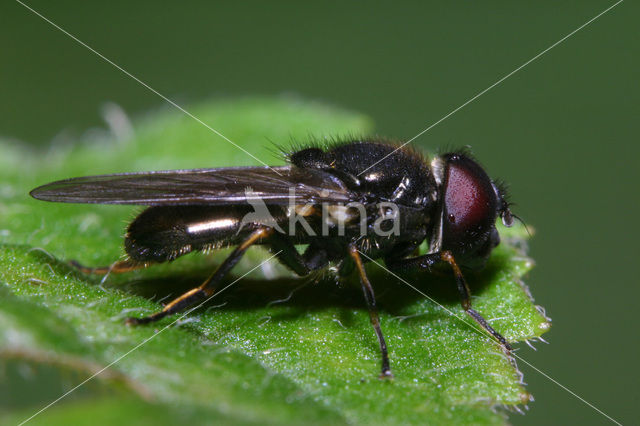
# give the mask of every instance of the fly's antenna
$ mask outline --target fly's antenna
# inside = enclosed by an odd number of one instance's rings
[[[517,215],[513,214],[511,214],[511,216],[520,222],[524,227],[529,237],[532,237],[532,235],[523,219]]]

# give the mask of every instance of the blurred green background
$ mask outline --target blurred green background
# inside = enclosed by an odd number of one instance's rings
[[[632,423],[639,398],[637,361],[640,357],[635,312],[640,294],[636,269],[638,254],[638,116],[640,111],[638,6],[627,0],[414,141],[427,149],[468,144],[493,176],[509,181],[516,213],[536,229],[530,250],[538,265],[527,280],[538,303],[544,306],[555,323],[536,353],[522,344],[519,355],[621,423]],[[205,2],[91,2],[30,0],[28,4],[181,106],[216,97],[292,94],[360,111],[373,118],[379,135],[411,138],[614,3],[602,1],[558,2],[463,2],[405,3],[387,7],[355,3],[300,4],[296,2],[224,4]],[[15,2],[0,3],[0,135],[28,144],[44,146],[54,141],[74,140],[92,128],[105,127],[100,110],[107,101],[115,102],[135,117],[162,106],[164,101]],[[607,424],[607,419],[521,362],[529,388],[536,399],[525,416],[511,415],[512,424],[568,423]],[[212,134],[212,145],[227,143]]]

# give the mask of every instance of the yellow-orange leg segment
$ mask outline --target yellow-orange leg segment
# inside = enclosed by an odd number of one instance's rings
[[[513,348],[511,346],[504,337],[491,327],[488,323],[478,312],[471,308],[471,300],[469,288],[459,267],[456,262],[454,256],[448,251],[443,251],[441,254],[442,261],[447,262],[452,267],[461,299],[462,306],[469,316],[471,316],[480,326],[494,337],[503,347],[509,351]]]
[[[74,260],[70,260],[69,264],[80,271],[86,274],[106,275],[112,273],[122,273],[144,268],[149,265],[146,263],[142,263],[129,260],[118,261],[109,266],[95,267],[87,267]]]
[[[171,315],[192,307],[205,300],[214,294],[218,283],[237,263],[242,257],[248,248],[260,240],[268,237],[275,231],[271,228],[264,227],[255,231],[234,250],[207,280],[198,287],[192,289],[175,299],[165,306],[163,310],[149,316],[141,318],[127,318],[126,323],[130,325],[144,324],[157,321],[169,315]]]

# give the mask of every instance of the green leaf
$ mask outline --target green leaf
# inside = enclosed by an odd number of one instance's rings
[[[186,256],[171,263],[106,278],[85,276],[65,264],[71,258],[89,265],[108,265],[123,254],[121,237],[126,224],[140,208],[46,203],[28,198],[28,191],[39,184],[65,177],[116,172],[256,164],[255,160],[184,114],[163,110],[138,121],[131,136],[118,139],[110,136],[86,137],[81,143],[53,146],[47,151],[32,151],[5,142],[0,145],[0,373],[0,411],[8,424],[24,420],[104,367],[110,367],[32,420],[46,424],[127,423],[171,424],[192,421],[230,424],[366,423],[503,424],[506,416],[495,407],[523,405],[530,399],[516,368],[490,337],[476,330],[459,305],[452,277],[410,273],[402,277],[443,306],[437,305],[372,263],[367,267],[376,292],[395,379],[379,381],[379,351],[360,290],[353,282],[337,284],[329,277],[296,278],[274,262],[267,263],[174,326],[170,318],[152,326],[126,327],[122,318],[160,310],[161,302],[201,283],[227,251]],[[192,113],[269,165],[283,163],[273,152],[271,140],[280,144],[371,133],[371,122],[361,115],[294,98],[222,101],[194,107]],[[525,255],[527,234],[522,227],[500,229],[503,240],[482,272],[468,275],[476,308],[511,342],[537,338],[549,328],[549,322],[531,299],[521,279],[534,263]],[[264,250],[253,247],[227,280],[227,285],[268,257]],[[113,130],[121,135],[127,126]]]

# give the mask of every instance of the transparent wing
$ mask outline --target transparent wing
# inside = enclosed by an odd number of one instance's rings
[[[328,173],[319,170],[298,168],[293,165],[273,168],[258,167],[200,169],[114,174],[73,178],[49,183],[31,191],[30,195],[37,199],[48,201],[73,203],[128,204],[156,206],[167,205],[216,205],[247,204],[247,198],[261,198],[266,204],[279,205],[330,202],[350,202],[352,195],[338,178]]]

